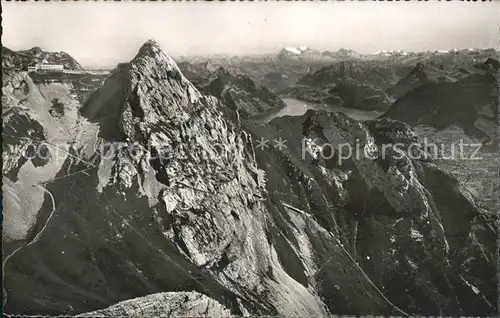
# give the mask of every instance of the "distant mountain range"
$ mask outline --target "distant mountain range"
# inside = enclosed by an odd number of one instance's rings
[[[326,60],[330,59],[339,60],[344,60],[349,59],[358,58],[362,57],[362,54],[358,53],[353,50],[340,48],[337,52],[328,51],[320,52],[322,51],[312,49],[308,47],[302,46],[304,47],[285,47],[279,51],[278,56],[277,54],[278,59],[290,59],[313,60]]]
[[[341,48],[336,51],[331,51],[327,50],[322,52],[319,50],[304,46],[299,47],[285,47],[280,50],[276,56],[280,59],[320,60],[334,60],[341,61],[355,59],[366,59],[370,60],[375,59],[387,59],[396,58],[405,59],[403,58],[439,57],[445,55],[455,56],[458,55],[477,55],[479,57],[485,54],[498,54],[499,50],[489,49],[472,48],[464,49],[436,50],[432,51],[421,51],[417,52],[413,51],[406,51],[399,49],[378,50],[378,51],[371,53],[360,53],[350,49]]]

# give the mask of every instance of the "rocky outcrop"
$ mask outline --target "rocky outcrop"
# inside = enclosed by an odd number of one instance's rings
[[[243,119],[261,114],[269,111],[278,110],[286,106],[284,102],[276,95],[263,86],[257,85],[249,76],[242,74],[233,75],[233,71],[229,71],[221,66],[215,71],[209,62],[194,64],[186,62],[180,62],[179,68],[189,81],[193,83],[197,89],[208,95],[214,96],[221,100],[225,106],[222,110],[226,115],[234,119],[240,118]],[[271,79],[266,77],[266,81],[272,81]],[[281,79],[281,74],[277,73]],[[279,80],[274,83],[279,84]]]
[[[358,85],[354,83],[338,82],[327,92],[331,95],[325,100],[337,98],[341,101],[340,105],[347,108],[352,108],[356,109],[369,110],[384,111],[389,107],[390,101],[387,95],[383,91],[369,87],[371,86]]]
[[[486,70],[493,73],[494,72],[498,72],[500,68],[500,61],[497,59],[491,58],[487,58],[485,62],[482,64],[477,65],[478,68]]]
[[[230,311],[216,301],[204,295],[194,292],[165,292],[146,296],[121,302],[105,309],[76,316],[79,317],[135,317],[139,316],[146,317],[217,317],[231,317]]]

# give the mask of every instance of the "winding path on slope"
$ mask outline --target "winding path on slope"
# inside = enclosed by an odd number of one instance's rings
[[[51,199],[52,205],[52,210],[50,214],[40,231],[35,235],[33,239],[26,244],[20,246],[16,249],[3,260],[2,267],[2,280],[5,281],[5,266],[8,260],[12,257],[19,251],[24,248],[37,242],[47,227],[53,215],[55,214],[56,210],[55,204],[55,200],[51,192],[41,186],[37,184],[33,184],[32,187],[36,187],[40,189],[49,195]],[[3,286],[3,306],[7,305],[7,291],[5,290],[5,286]]]

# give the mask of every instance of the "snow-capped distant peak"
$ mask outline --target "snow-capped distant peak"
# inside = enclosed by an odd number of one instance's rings
[[[390,50],[379,50],[373,53],[374,55],[378,55],[389,56],[396,54],[407,55],[407,53],[400,49],[394,49]]]
[[[299,48],[291,47],[285,47],[284,49],[289,52],[292,53],[297,54],[301,54],[302,52]]]
[[[300,46],[302,47],[285,47],[284,49],[289,52],[295,54],[301,54],[307,50],[308,50],[308,47],[304,46]]]

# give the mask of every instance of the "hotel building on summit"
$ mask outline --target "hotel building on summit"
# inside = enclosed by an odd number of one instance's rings
[[[47,71],[63,72],[64,71],[64,67],[63,65],[53,64],[49,64],[44,61],[44,63],[40,64],[37,63],[33,65],[28,66],[28,72]]]

